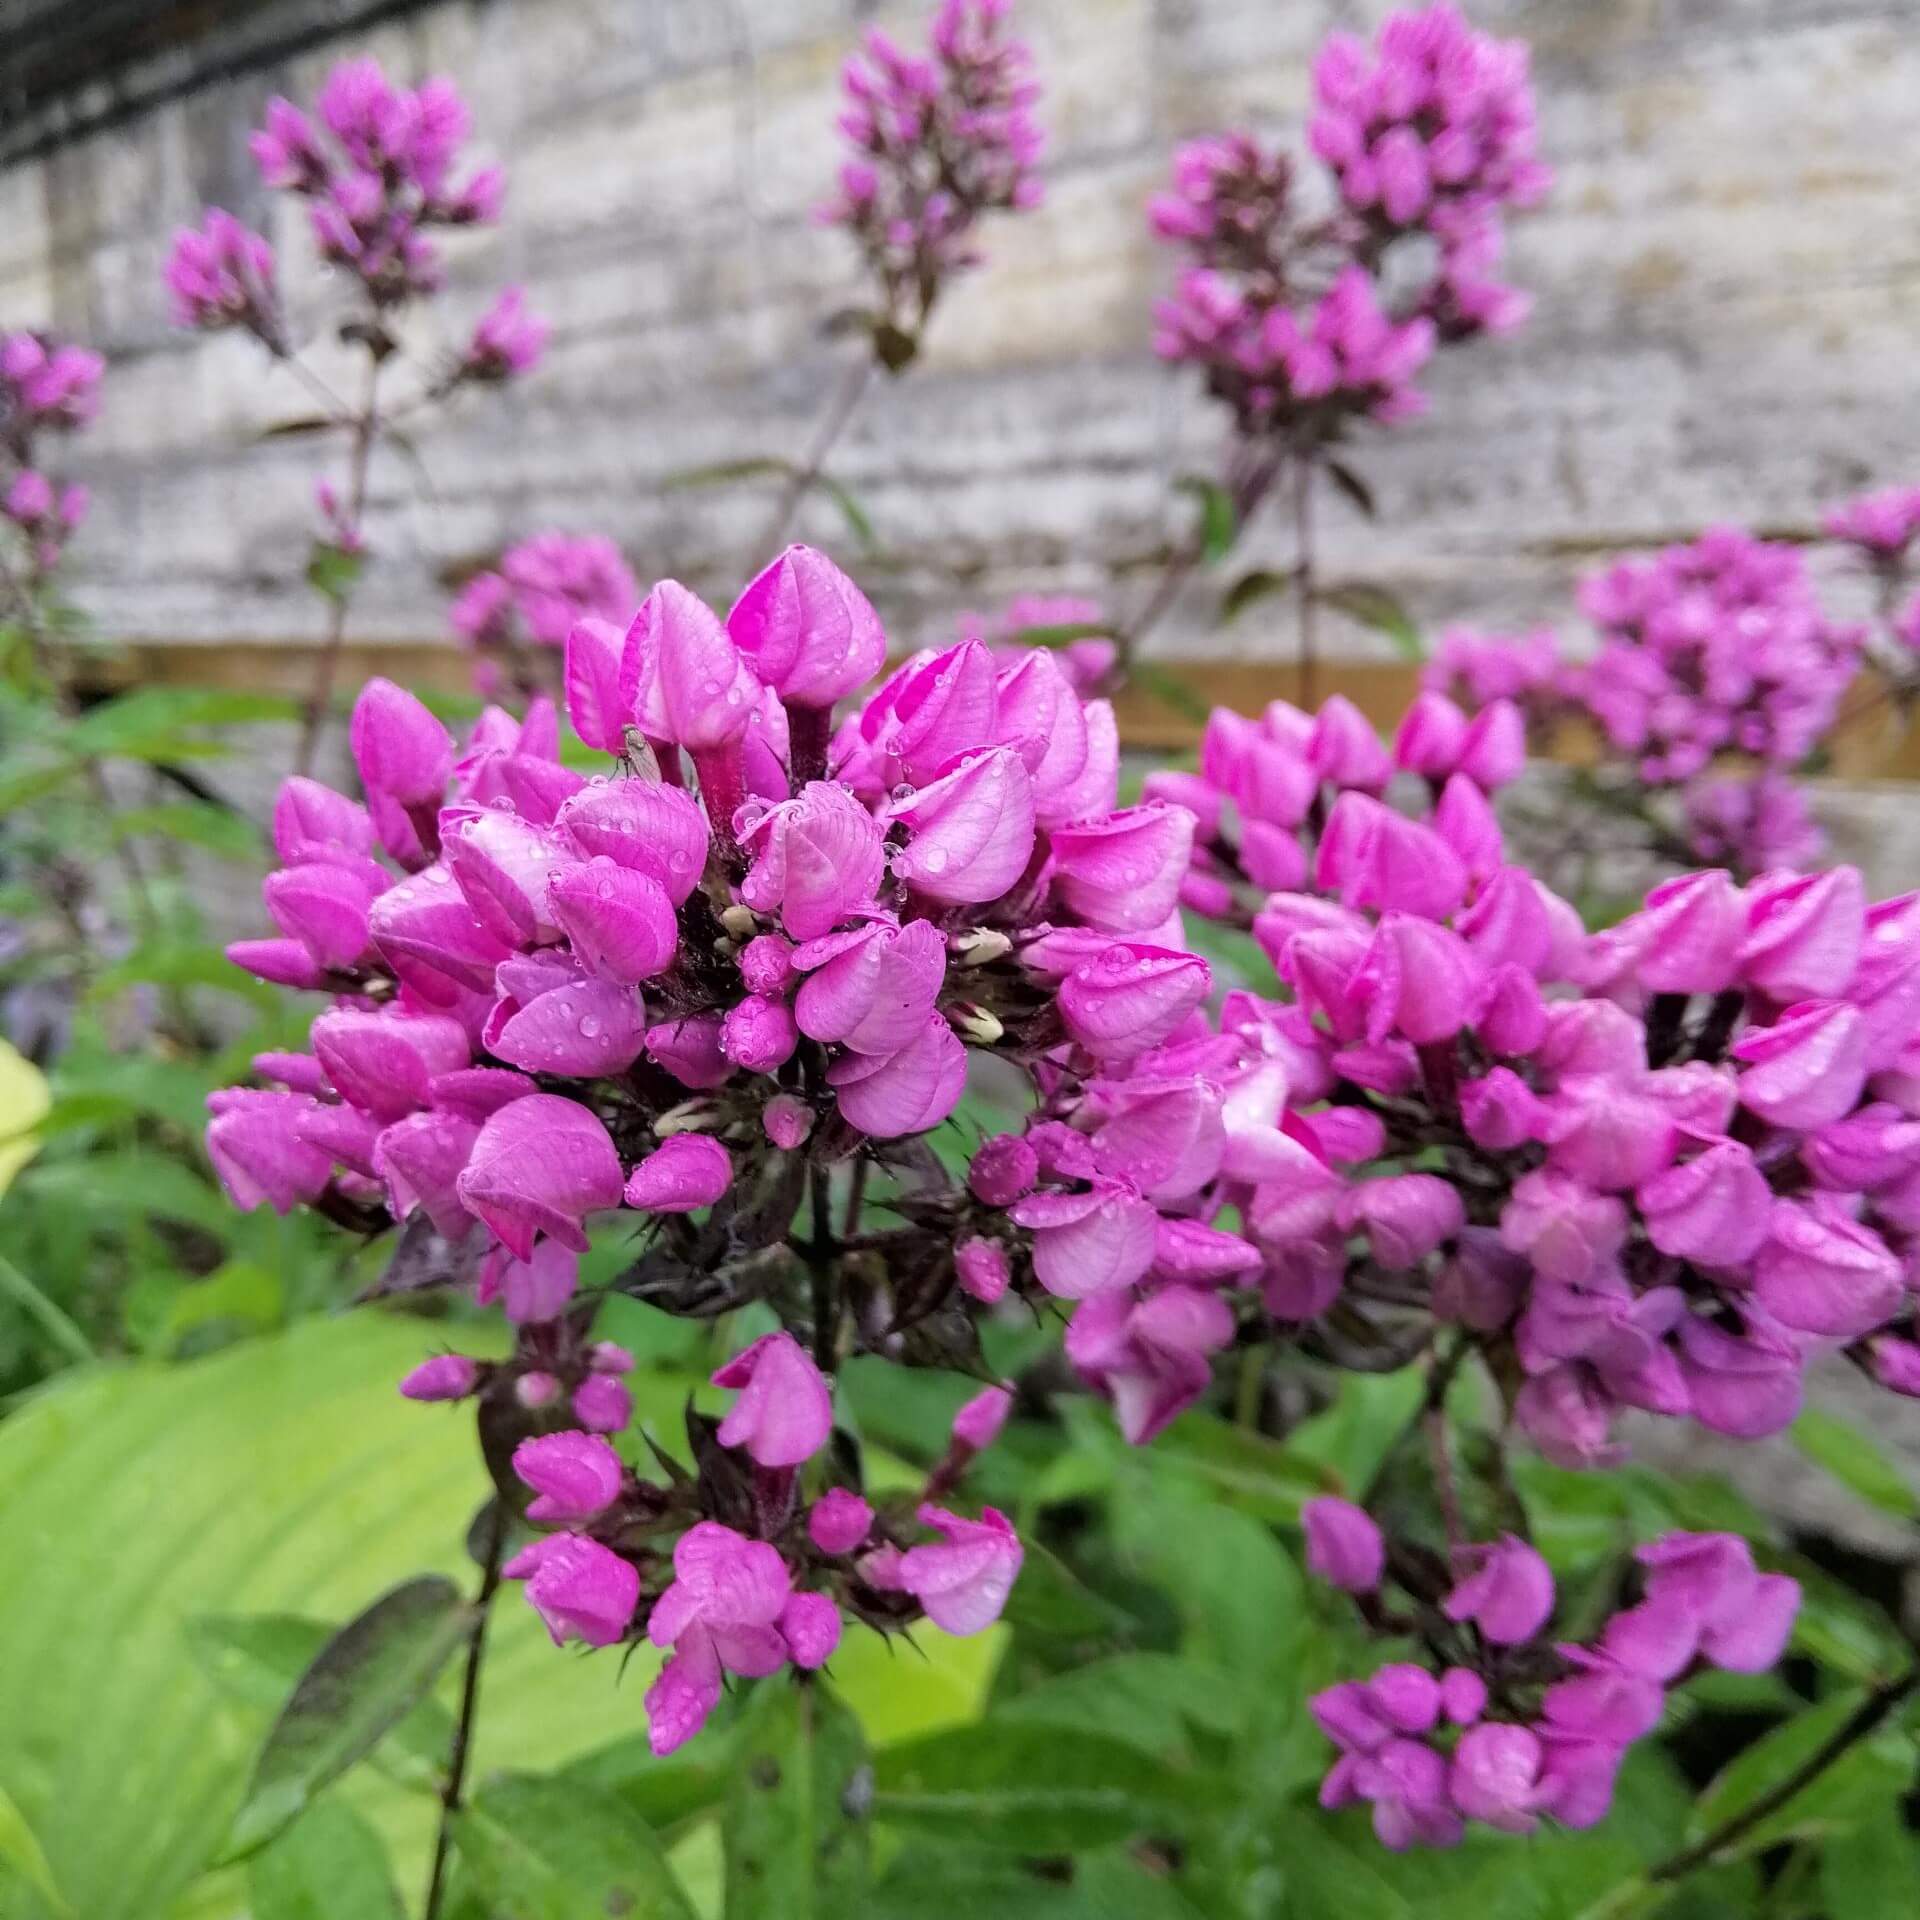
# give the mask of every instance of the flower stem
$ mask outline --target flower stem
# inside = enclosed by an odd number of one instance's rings
[[[430,1878],[423,1913],[423,1920],[438,1920],[445,1884],[453,1821],[460,1810],[475,1723],[490,1607],[499,1586],[507,1526],[506,1508],[496,1494],[491,1506],[480,1587],[476,1597],[465,1662],[460,1707],[450,1748]]]
[[[784,541],[805,496],[820,477],[826,461],[850,421],[872,377],[876,363],[873,353],[866,353],[847,367],[798,464],[789,470],[772,515],[756,550],[756,557],[771,559]]]
[[[1920,1690],[1919,1662],[1902,1675],[1873,1688],[1846,1721],[1791,1774],[1696,1843],[1673,1854],[1646,1872],[1646,1882],[1655,1885],[1674,1882],[1709,1862],[1717,1853],[1753,1830],[1802,1791],[1845,1754],[1878,1729],[1906,1699]]]
[[[1293,501],[1295,530],[1298,625],[1300,705],[1310,712],[1318,707],[1318,650],[1317,621],[1318,587],[1312,501],[1314,470],[1312,459],[1303,453],[1297,458]]]

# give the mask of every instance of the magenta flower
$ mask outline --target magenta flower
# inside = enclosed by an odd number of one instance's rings
[[[847,1489],[835,1487],[815,1502],[808,1515],[808,1534],[821,1552],[837,1557],[855,1552],[868,1538],[874,1519],[873,1509],[863,1498]]]
[[[514,1474],[539,1496],[527,1508],[527,1517],[537,1523],[565,1525],[591,1520],[605,1511],[620,1496],[625,1470],[611,1446],[597,1434],[565,1430],[524,1440],[515,1449],[512,1461]]]
[[[1385,1564],[1385,1545],[1379,1528],[1363,1509],[1337,1497],[1320,1496],[1303,1503],[1300,1516],[1306,1539],[1308,1571],[1333,1585],[1354,1593],[1367,1593],[1378,1587]]]
[[[713,1374],[713,1385],[741,1390],[717,1433],[721,1445],[743,1447],[759,1466],[770,1468],[795,1467],[813,1456],[826,1442],[832,1427],[831,1393],[817,1365],[787,1332],[764,1335]]]
[[[871,605],[850,578],[817,550],[797,544],[788,547],[744,588],[727,617],[728,633],[759,679],[790,708],[828,709],[873,677],[885,663],[886,636]]]
[[[424,1402],[461,1400],[472,1394],[477,1387],[480,1371],[477,1363],[467,1356],[449,1353],[434,1356],[415,1367],[402,1379],[399,1390],[405,1397]]]
[[[602,1123],[587,1108],[561,1096],[537,1093],[514,1101],[488,1118],[457,1186],[462,1201],[519,1260],[531,1258],[537,1234],[545,1234],[578,1252],[588,1248],[583,1223],[587,1215],[619,1206],[623,1184],[617,1155]]]
[[[875,1138],[896,1138],[928,1130],[948,1117],[958,1103],[965,1087],[966,1059],[964,1047],[938,1012],[928,1014],[916,1037],[896,1053],[878,1058],[848,1051],[828,1069],[827,1082],[834,1090],[841,1115],[850,1125]]]
[[[1516,1645],[1535,1637],[1552,1613],[1555,1585],[1544,1560],[1534,1549],[1509,1534],[1495,1545],[1473,1549],[1467,1559],[1468,1572],[1458,1581],[1443,1603],[1448,1619],[1474,1622],[1487,1640],[1497,1645]]]
[[[743,900],[760,912],[778,915],[787,933],[799,941],[814,940],[873,905],[884,865],[880,830],[865,808],[843,787],[813,781],[794,798],[767,809],[741,835],[742,846],[753,856],[753,864],[741,889]]]
[[[986,1508],[977,1522],[929,1504],[918,1509],[919,1523],[942,1536],[941,1544],[912,1547],[900,1556],[893,1576],[900,1589],[915,1596],[936,1626],[962,1637],[982,1631],[998,1620],[1023,1562],[1024,1552],[1011,1524],[995,1508]]]
[[[964,1403],[954,1416],[951,1432],[954,1445],[975,1453],[985,1450],[997,1439],[1013,1408],[1014,1396],[1007,1386],[989,1386]]]
[[[625,1202],[636,1209],[658,1213],[682,1213],[713,1205],[725,1193],[733,1178],[732,1160],[723,1144],[707,1135],[683,1134],[671,1137],[637,1164],[625,1187]]]
[[[528,1602],[538,1611],[556,1647],[576,1638],[590,1646],[611,1646],[626,1636],[639,1600],[640,1578],[632,1564],[596,1541],[564,1532],[537,1540],[512,1558],[502,1570],[507,1578],[525,1580]]]
[[[887,810],[886,821],[907,828],[907,844],[893,859],[893,871],[916,891],[937,901],[965,904],[996,900],[1020,878],[1032,855],[1035,838],[1033,795],[1027,771],[1018,754],[1005,747],[964,755],[951,768]]]
[[[539,362],[552,332],[549,324],[526,313],[524,289],[517,286],[505,287],[475,325],[461,364],[468,378],[484,382],[498,382],[528,374]]]

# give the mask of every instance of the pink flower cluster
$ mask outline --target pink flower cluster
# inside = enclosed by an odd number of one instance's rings
[[[581,1430],[618,1430],[628,1414],[617,1362],[588,1342],[573,1290],[590,1220],[619,1211],[677,1247],[675,1221],[738,1212],[755,1257],[792,1262],[788,1228],[807,1176],[940,1125],[961,1096],[968,1044],[993,1048],[1057,1088],[1191,1028],[1210,976],[1183,944],[1176,903],[1192,854],[1193,815],[1163,801],[1116,807],[1117,741],[1110,705],[1082,697],[1050,651],[995,652],[977,639],[906,660],[834,728],[833,708],[883,666],[886,636],[858,588],[819,554],[794,546],[747,585],[724,622],[677,582],[658,583],[626,630],[589,616],[574,624],[563,653],[566,708],[581,739],[618,760],[615,777],[586,778],[561,764],[556,711],[538,700],[522,723],[490,708],[461,747],[415,698],[381,680],[360,695],[350,733],[365,804],[303,778],[287,782],[274,813],[279,866],[263,889],[279,937],[236,944],[231,958],[266,979],[330,994],[306,1052],[256,1060],[263,1082],[214,1095],[207,1149],[238,1205],[312,1206],[368,1230],[411,1219],[455,1246],[490,1248],[477,1282],[518,1328],[514,1358],[495,1367],[443,1354],[408,1380],[416,1397],[505,1399],[529,1417],[566,1405]],[[943,1545],[877,1535],[857,1562],[858,1606],[878,1620],[902,1606],[962,1624],[1009,1579],[1019,1551],[1003,1521],[966,1522],[941,1510],[926,1518]],[[825,1439],[827,1392],[798,1346],[783,1335],[717,1377],[743,1391],[717,1445],[743,1444],[760,1467],[797,1468]],[[536,1604],[601,1609],[630,1586],[592,1536],[527,1564]],[[703,1700],[737,1626],[770,1658],[782,1611],[755,1601],[751,1617],[711,1614],[671,1685]],[[1078,1265],[1067,1202],[1054,1196],[1059,1255],[1037,1256],[1047,1276]],[[966,1284],[943,1220],[931,1240],[949,1287]],[[786,1538],[759,1488],[748,1543]],[[1184,1221],[1169,1229],[1191,1261],[1209,1236]],[[887,1351],[890,1317],[848,1316]]]
[[[1389,1545],[1368,1513],[1341,1499],[1308,1501],[1303,1514],[1311,1570],[1355,1595],[1371,1627],[1417,1633],[1428,1664],[1403,1660],[1315,1695],[1311,1711],[1340,1754],[1320,1788],[1323,1807],[1370,1804],[1375,1834],[1388,1848],[1455,1845],[1471,1821],[1508,1833],[1532,1833],[1543,1815],[1568,1828],[1590,1827],[1606,1816],[1626,1749],[1659,1726],[1667,1689],[1708,1668],[1749,1674],[1771,1668],[1784,1650],[1801,1599],[1798,1584],[1787,1576],[1758,1572],[1745,1541],[1730,1534],[1669,1533],[1636,1549],[1645,1589],[1636,1604],[1616,1610],[1588,1642],[1552,1641],[1555,1583],[1542,1556],[1512,1534],[1483,1545],[1454,1545],[1448,1559]],[[1400,1597],[1382,1586],[1388,1564]]]
[[[1039,92],[1028,47],[1005,34],[1009,0],[941,0],[926,56],[909,54],[878,28],[868,31],[863,54],[848,60],[842,79],[848,103],[838,123],[854,154],[841,168],[836,196],[818,210],[821,221],[846,228],[859,245],[882,298],[881,319],[910,336],[918,333],[946,280],[979,262],[972,232],[989,211],[1029,209],[1039,204],[1043,187],[1035,168],[1045,141],[1030,112]]]
[[[1880,591],[1880,612],[1894,645],[1878,652],[1875,662],[1897,682],[1908,682],[1913,672],[1913,655],[1920,652],[1920,593],[1914,593],[1916,564],[1920,564],[1920,487],[1891,487],[1838,505],[1825,514],[1822,525],[1830,536],[1855,550],[1877,580]],[[1910,698],[1911,685],[1902,688]]]
[[[504,199],[504,173],[488,166],[454,183],[456,158],[470,131],[470,113],[449,81],[432,78],[413,91],[393,85],[371,58],[343,61],[324,82],[317,100],[318,122],[277,96],[250,143],[264,183],[309,201],[309,223],[322,258],[349,271],[376,312],[387,312],[441,287],[442,269],[431,229],[494,222]],[[292,351],[277,285],[274,250],[268,241],[219,208],[208,208],[198,227],[180,230],[163,272],[175,324],[208,331],[238,326],[254,334],[279,358]],[[528,372],[539,358],[549,330],[526,313],[522,290],[508,287],[477,323],[467,348],[441,385],[498,381]]]
[[[1175,155],[1172,187],[1148,206],[1153,231],[1188,257],[1173,294],[1156,308],[1155,351],[1168,360],[1198,365],[1245,435],[1279,434],[1298,451],[1329,444],[1354,420],[1398,421],[1423,412],[1426,399],[1412,383],[1438,345],[1514,329],[1527,315],[1526,297],[1492,277],[1503,250],[1502,214],[1537,202],[1549,179],[1534,153],[1534,124],[1525,46],[1476,35],[1450,6],[1389,16],[1374,52],[1348,34],[1330,35],[1315,64],[1316,113],[1309,132],[1313,150],[1333,172],[1341,204],[1333,217],[1306,220],[1294,211],[1294,163],[1247,132],[1214,135],[1185,144]],[[1395,248],[1416,235],[1427,250],[1418,262]]]
[[[0,336],[0,522],[12,527],[24,554],[23,577],[29,589],[44,580],[58,565],[67,543],[84,519],[90,502],[86,487],[79,484],[60,485],[40,464],[38,441],[45,435],[77,431],[96,415],[104,362],[101,355],[74,345],[60,345],[32,332]]]
[[[1551,173],[1537,155],[1537,125],[1525,42],[1499,40],[1475,31],[1453,5],[1440,4],[1388,17],[1372,48],[1350,32],[1330,34],[1313,64],[1315,110],[1307,136],[1316,154],[1333,170],[1344,206],[1369,223],[1395,233],[1428,229],[1444,242],[1476,233],[1503,211],[1537,206],[1551,183]]]
[[[1583,701],[1615,747],[1634,756],[1642,779],[1653,784],[1684,783],[1728,750],[1772,766],[1789,769],[1805,757],[1833,721],[1841,697],[1861,662],[1865,630],[1835,623],[1823,613],[1800,553],[1724,526],[1689,544],[1667,548],[1645,563],[1619,562],[1581,582],[1579,605],[1601,634],[1602,646],[1583,682]]]
[[[503,681],[501,662],[516,663],[523,643],[558,653],[576,621],[589,617],[625,626],[640,597],[638,586],[617,546],[606,537],[550,532],[535,535],[506,549],[497,568],[476,573],[453,600],[447,617],[456,634],[476,655],[476,679],[483,693],[495,694]]]
[[[331,72],[315,101],[320,125],[290,102],[277,97],[269,103],[265,127],[251,136],[251,148],[265,184],[307,198],[311,228],[322,255],[359,278],[377,307],[391,307],[438,288],[443,275],[429,228],[490,223],[498,218],[504,196],[504,175],[498,167],[484,167],[456,182],[454,164],[472,126],[467,108],[450,81],[430,78],[416,90],[395,86],[370,57],[344,61]]]

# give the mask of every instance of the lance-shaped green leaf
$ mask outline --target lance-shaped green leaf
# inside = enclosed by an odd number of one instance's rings
[[[1196,1801],[1195,1776],[1181,1774],[1126,1740],[1007,1718],[995,1718],[885,1750],[876,1758],[874,1816],[887,1824],[935,1837],[1029,1854],[1068,1852],[1179,1829],[1190,1820]]]
[[[723,1818],[727,1920],[836,1920],[861,1908],[868,1880],[868,1820],[873,1778],[863,1735],[852,1715],[822,1685],[771,1682],[759,1688],[750,1707]]]
[[[1898,1518],[1910,1520],[1920,1516],[1920,1504],[1906,1478],[1872,1437],[1847,1420],[1817,1408],[1806,1409],[1795,1422],[1788,1434],[1800,1452],[1865,1501]]]
[[[1424,658],[1424,645],[1418,628],[1396,595],[1377,583],[1351,582],[1326,586],[1317,592],[1319,601],[1387,638],[1404,658],[1416,662]]]
[[[270,1731],[229,1839],[229,1855],[240,1856],[259,1848],[300,1815],[320,1791],[358,1761],[423,1698],[472,1623],[471,1611],[452,1582],[437,1575],[403,1583],[334,1635],[304,1673]]]
[[[56,1885],[50,1864],[36,1836],[12,1798],[0,1787],[0,1891],[4,1891],[6,1881],[10,1874],[29,1885],[52,1912],[63,1917],[74,1912]]]
[[[1189,474],[1174,480],[1175,490],[1192,495],[1199,504],[1199,558],[1209,565],[1220,559],[1230,550],[1239,532],[1239,513],[1232,494],[1217,481],[1203,475]]]
[[[693,1920],[693,1911],[651,1830],[614,1795],[575,1780],[510,1776],[486,1787],[459,1815],[454,1828],[457,1851],[492,1912],[527,1920]]]
[[[404,1910],[396,1890],[384,1846],[375,1830],[345,1803],[331,1799],[311,1808],[251,1860],[249,1871],[249,1897],[254,1920],[404,1920]]]

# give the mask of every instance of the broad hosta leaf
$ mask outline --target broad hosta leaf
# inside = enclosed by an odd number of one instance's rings
[[[749,1707],[724,1813],[726,1920],[834,1920],[859,1911],[867,1883],[868,1811],[873,1776],[858,1721],[821,1685],[782,1680],[762,1686]]]
[[[1889,1807],[1860,1822],[1844,1845],[1826,1848],[1821,1855],[1820,1884],[1828,1912],[1838,1920],[1910,1920],[1915,1906],[1914,1889],[1920,1886],[1920,1845],[1897,1807]]]
[[[910,1831],[1029,1854],[1075,1851],[1178,1827],[1187,1816],[1192,1776],[1181,1776],[1124,1740],[998,1718],[884,1751],[876,1760],[874,1814],[881,1821]]]
[[[1887,1456],[1874,1439],[1847,1420],[1817,1408],[1807,1408],[1794,1423],[1789,1434],[1798,1449],[1862,1499],[1899,1518],[1911,1520],[1920,1515],[1920,1504],[1902,1472]]]
[[[237,1920],[248,1911],[244,1871],[214,1874],[181,1898],[223,1841],[272,1711],[243,1704],[207,1676],[183,1629],[200,1615],[271,1614],[346,1621],[398,1581],[426,1569],[472,1589],[463,1536],[485,1488],[468,1408],[423,1408],[400,1399],[393,1382],[435,1343],[431,1328],[370,1309],[240,1345],[191,1364],[100,1367],[77,1372],[0,1423],[0,1534],[10,1566],[31,1565],[32,1579],[0,1579],[0,1640],[7,1675],[31,1674],[29,1686],[6,1685],[0,1721],[0,1788],[13,1795],[73,1912],[98,1920]],[[483,1785],[497,1768],[554,1769],[643,1729],[640,1700],[657,1658],[647,1650],[627,1661],[560,1655],[514,1587],[494,1607],[471,1779]],[[961,1641],[919,1631],[919,1654],[851,1630],[834,1662],[835,1684],[875,1740],[912,1736],[977,1717],[1002,1639],[993,1633]],[[368,1816],[387,1844],[401,1887],[423,1886],[437,1803],[363,1769],[330,1790]],[[675,1433],[688,1382],[672,1375],[632,1375],[641,1421]],[[23,1883],[19,1920],[45,1920],[57,1910]]]
[[[65,1917],[73,1912],[53,1879],[52,1870],[39,1841],[20,1810],[4,1789],[0,1789],[0,1892],[4,1892],[10,1879],[28,1886],[55,1913]]]
[[[326,1644],[300,1680],[270,1732],[232,1832],[230,1850],[237,1855],[255,1849],[296,1817],[318,1792],[354,1764],[427,1695],[440,1670],[471,1628],[472,1611],[450,1579],[425,1575],[396,1588],[340,1630]]]
[[[573,1781],[511,1776],[483,1789],[455,1821],[455,1843],[461,1858],[492,1910],[519,1920],[693,1920],[693,1911],[652,1832],[614,1795]]]
[[[342,1801],[330,1800],[312,1807],[252,1860],[249,1869],[249,1891],[255,1920],[404,1920],[404,1910],[394,1884],[384,1845],[372,1827]]]

